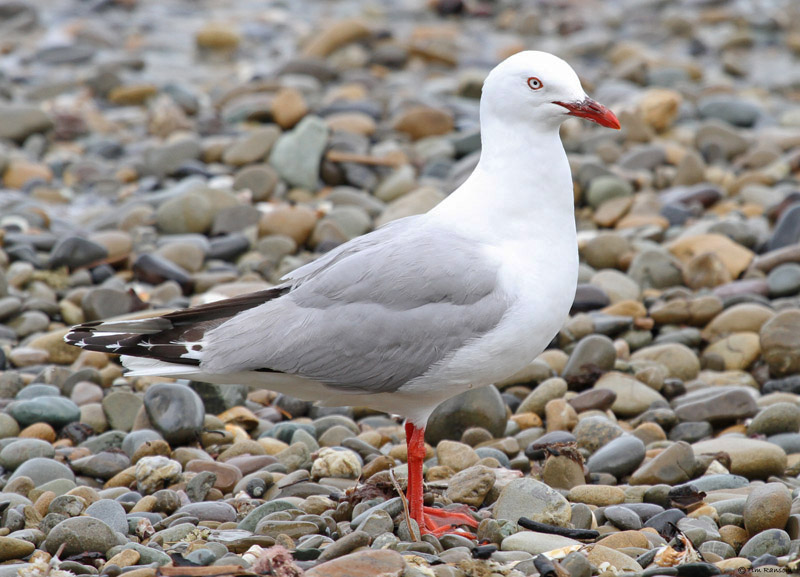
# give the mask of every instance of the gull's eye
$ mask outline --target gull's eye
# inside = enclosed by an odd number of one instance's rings
[[[542,89],[543,85],[539,78],[535,77],[529,77],[527,81],[528,86],[533,90],[537,90]]]

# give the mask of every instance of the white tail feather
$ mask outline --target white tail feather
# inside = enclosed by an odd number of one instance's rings
[[[188,365],[171,363],[149,358],[137,357],[126,355],[121,356],[122,363],[129,371],[125,376],[158,376],[177,377],[197,375],[202,371],[197,367]]]

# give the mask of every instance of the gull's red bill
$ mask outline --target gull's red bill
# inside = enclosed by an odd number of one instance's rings
[[[612,128],[617,130],[621,128],[619,121],[613,112],[603,105],[588,97],[579,102],[554,102],[554,103],[567,109],[569,115],[587,119],[602,126]]]

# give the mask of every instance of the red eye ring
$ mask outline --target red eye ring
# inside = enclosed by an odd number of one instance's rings
[[[528,77],[527,82],[528,86],[533,90],[538,90],[542,88],[543,84],[539,78],[535,77]]]

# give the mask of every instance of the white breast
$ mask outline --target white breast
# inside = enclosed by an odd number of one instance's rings
[[[428,394],[432,391],[446,399],[471,387],[491,384],[504,379],[525,367],[545,348],[560,329],[567,317],[574,298],[578,268],[577,245],[574,234],[559,235],[557,242],[534,246],[518,241],[487,247],[491,258],[501,260],[502,266],[498,280],[509,301],[509,308],[500,324],[493,330],[459,350],[446,362],[404,386],[401,390]]]

